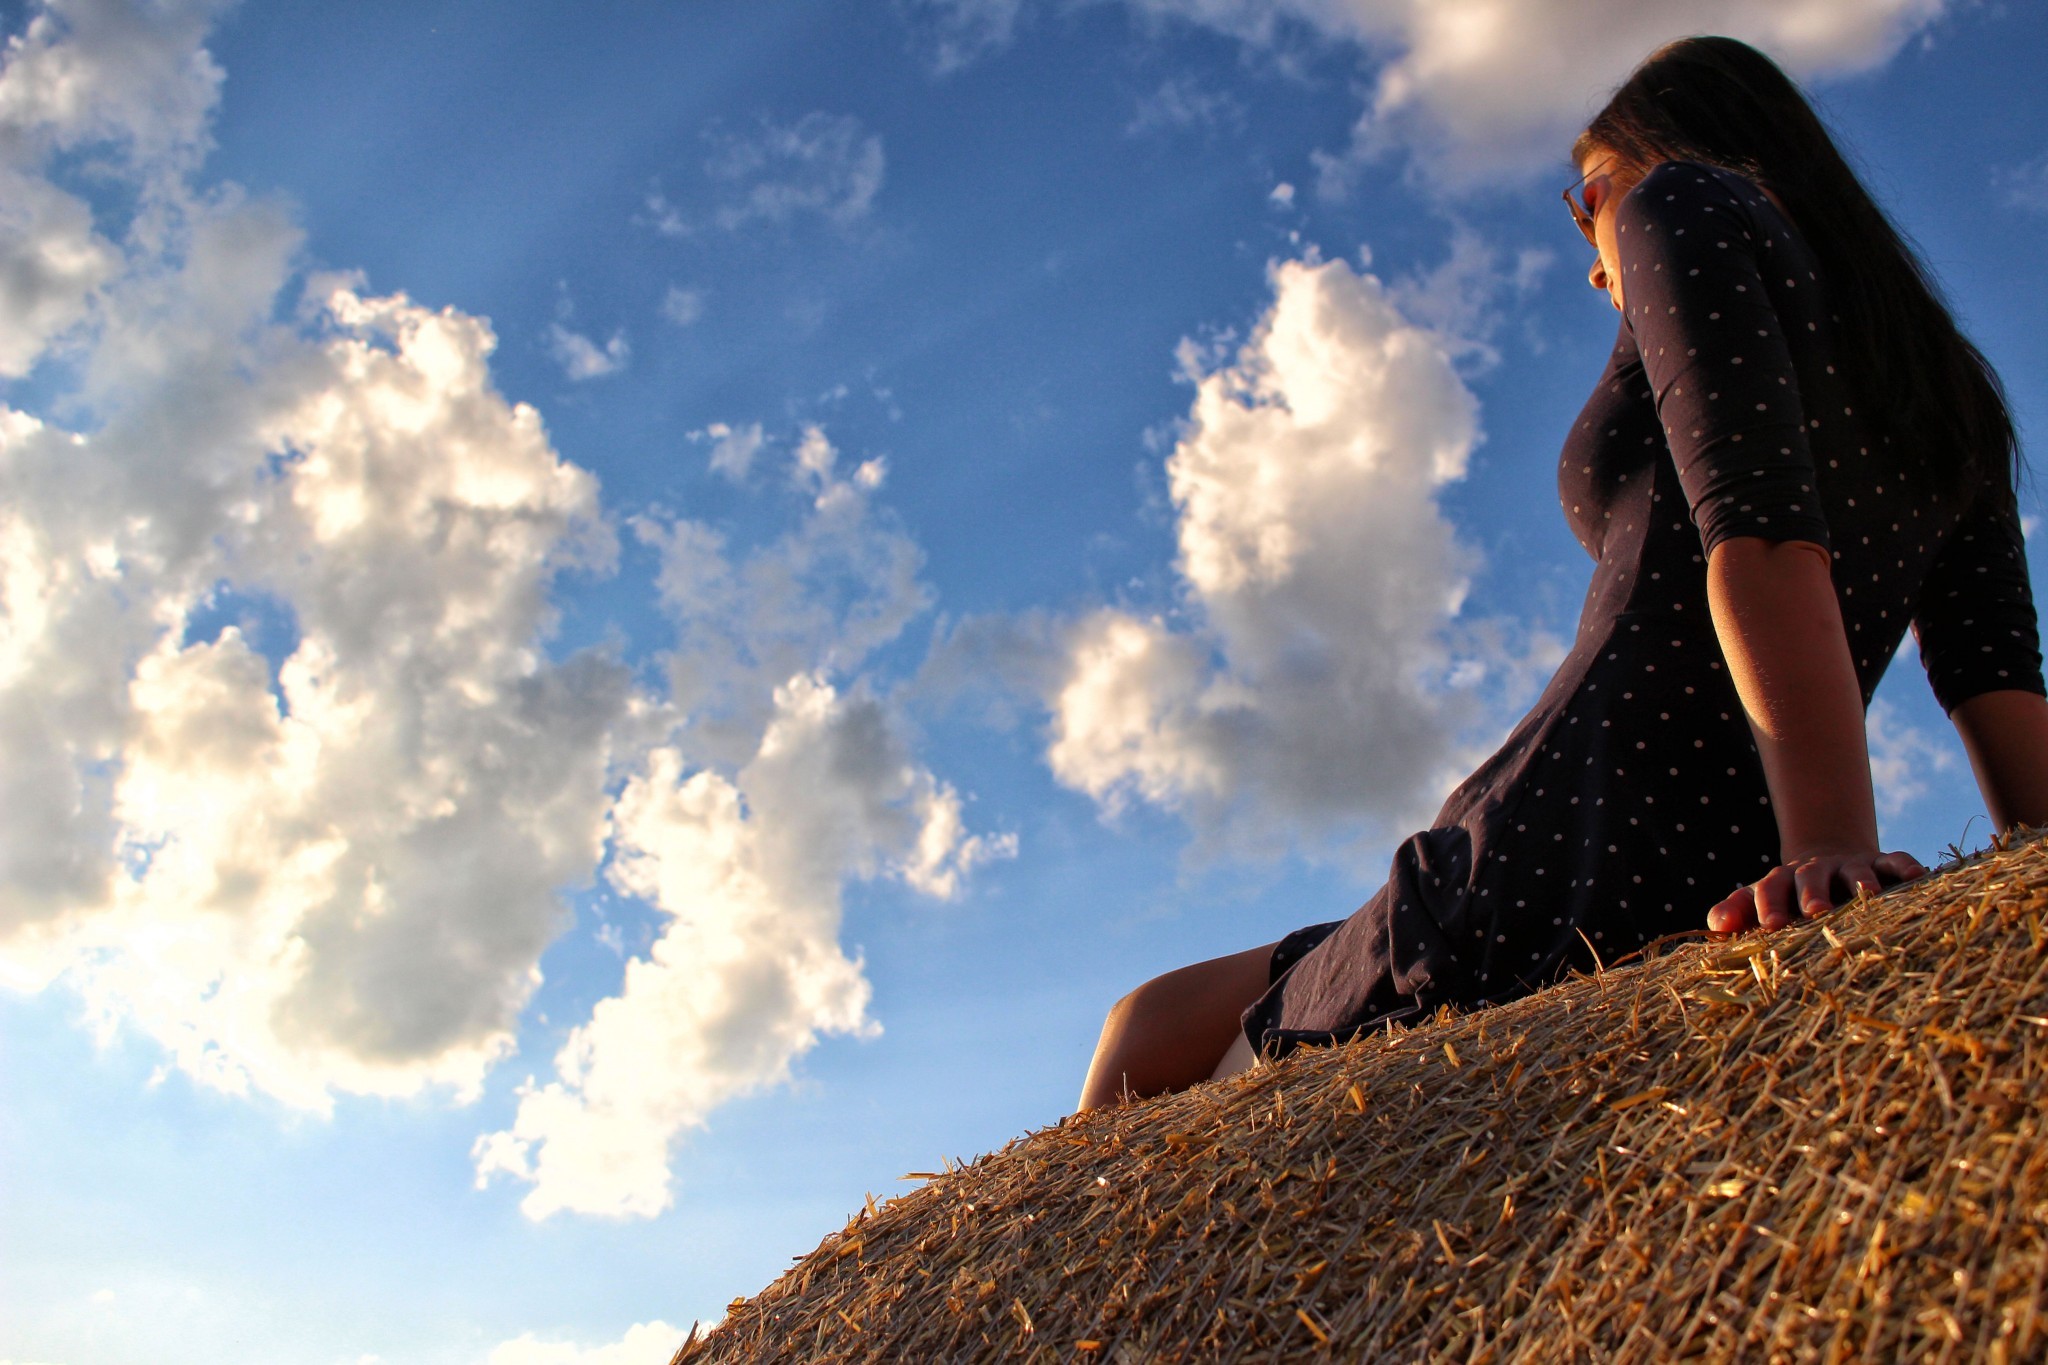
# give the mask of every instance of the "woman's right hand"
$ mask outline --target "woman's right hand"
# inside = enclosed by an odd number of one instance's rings
[[[1740,887],[1707,911],[1707,927],[1714,932],[1738,933],[1759,927],[1767,931],[1782,928],[1798,920],[1824,914],[1836,904],[1837,887],[1846,888],[1845,900],[1866,891],[1873,895],[1887,887],[1925,875],[1927,870],[1911,854],[1901,851],[1878,853],[1860,850],[1814,850],[1797,853],[1756,882]]]

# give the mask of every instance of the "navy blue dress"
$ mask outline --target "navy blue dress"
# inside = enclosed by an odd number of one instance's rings
[[[1243,1014],[1247,1039],[1269,1057],[1453,1006],[1493,1004],[1534,991],[1572,969],[1613,963],[1665,933],[1703,929],[1709,906],[1778,863],[1778,835],[1760,759],[1724,661],[1707,605],[1706,556],[1721,540],[1741,536],[1817,542],[1831,551],[1837,596],[1866,706],[1910,622],[1933,690],[1946,711],[1986,690],[2043,690],[2037,627],[2016,514],[2003,481],[1955,491],[1943,475],[1947,455],[1897,446],[1865,417],[1837,365],[1839,320],[1829,312],[1817,261],[1799,234],[1752,182],[1722,169],[1675,161],[1656,167],[1617,207],[1617,240],[1627,308],[1608,365],[1565,445],[1559,468],[1560,499],[1573,533],[1596,563],[1572,648],[1536,704],[1494,755],[1451,794],[1433,824],[1397,849],[1388,883],[1348,919],[1295,931],[1275,949],[1270,990]]]

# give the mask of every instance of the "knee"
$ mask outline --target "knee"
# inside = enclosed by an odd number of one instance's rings
[[[1106,1047],[1112,1045],[1129,1031],[1132,1021],[1142,1009],[1141,995],[1142,985],[1118,999],[1107,1012],[1101,1030],[1101,1044]]]
[[[1106,1042],[1146,1031],[1151,1026],[1170,1021],[1181,993],[1174,979],[1175,973],[1168,973],[1145,981],[1112,1004],[1103,1024],[1103,1037]]]

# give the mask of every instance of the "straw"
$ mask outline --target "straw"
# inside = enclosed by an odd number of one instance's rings
[[[868,1210],[675,1356],[675,1362],[1190,1361],[2011,1361],[2048,1359],[2048,1156],[2041,1098],[2048,1093],[2048,840],[2025,831],[1922,879],[1778,933],[1661,945],[1648,960],[1576,977],[1524,1000],[1312,1051],[1189,1092],[1072,1117]]]

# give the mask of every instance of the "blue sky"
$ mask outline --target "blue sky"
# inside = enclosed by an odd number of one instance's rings
[[[66,0],[0,7],[0,688],[0,1243],[0,1362],[633,1365],[761,1285],[902,1175],[992,1149],[1070,1106],[1105,1007],[1145,975],[1346,913],[1379,883],[1389,853],[1532,700],[1570,634],[1590,567],[1556,511],[1553,456],[1616,327],[1557,197],[1571,132],[1637,56],[1685,30],[1753,39],[1801,74],[1937,271],[2032,431],[2045,417],[2048,159],[2038,7],[1903,0],[1404,6],[1385,0],[899,0],[894,5]],[[1986,833],[1966,765],[1909,652],[1882,687],[1871,735],[1886,842],[1929,859]]]

